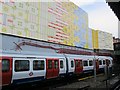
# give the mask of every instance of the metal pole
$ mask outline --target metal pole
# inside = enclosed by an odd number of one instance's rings
[[[94,63],[94,79],[96,83],[96,63],[95,54],[95,50],[94,52],[94,61],[93,59]]]

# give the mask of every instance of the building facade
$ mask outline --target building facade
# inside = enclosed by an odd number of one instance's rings
[[[108,33],[105,33],[100,31],[96,31],[89,28],[88,23],[88,14],[83,10],[79,7],[77,6],[73,3],[69,1],[70,2],[63,2],[52,0],[50,1],[52,2],[15,2],[11,0],[9,1],[11,2],[0,2],[0,8],[1,6],[0,13],[0,33],[8,34],[16,36],[25,37],[33,39],[45,41],[50,42],[67,45],[80,47],[90,49],[108,49],[112,50],[113,46],[111,36],[112,38],[112,35]]]

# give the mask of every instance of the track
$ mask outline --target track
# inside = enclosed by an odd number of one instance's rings
[[[26,90],[24,89],[29,90],[29,89],[32,90],[30,89],[36,90],[40,90],[38,89],[44,90],[55,89],[55,88],[67,85],[77,82],[88,79],[95,77],[94,76],[90,74],[86,74],[86,75],[75,76],[66,78],[56,79],[52,79],[41,82],[29,84],[21,85],[23,86],[18,86],[11,88],[11,90]],[[85,89],[90,87],[91,86],[85,86],[80,89],[84,89],[87,90]],[[9,89],[7,88],[8,89],[4,89],[2,90],[10,90],[10,87]],[[99,74],[96,76],[102,75],[104,74]]]

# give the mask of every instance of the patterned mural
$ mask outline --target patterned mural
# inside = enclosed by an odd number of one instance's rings
[[[55,2],[55,0],[52,1],[54,2],[15,2],[12,0],[7,0],[7,2],[0,2],[1,9],[0,12],[0,28],[1,26],[0,32],[13,35],[31,38],[51,42],[63,44],[80,47],[88,48],[92,48],[92,45],[89,46],[89,41],[88,37],[89,33],[88,26],[88,17],[87,13],[77,6],[71,2]]]

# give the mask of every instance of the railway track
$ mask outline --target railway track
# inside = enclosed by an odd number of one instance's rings
[[[71,84],[77,82],[92,78],[95,77],[93,75],[89,74],[87,75],[81,75],[76,77],[72,77],[59,79],[46,80],[46,81],[35,83],[22,85],[11,88],[11,90],[26,90],[24,89],[29,90],[30,89],[37,90],[41,89],[42,90],[46,90],[57,89],[55,88],[59,87]],[[91,87],[88,85],[80,88],[77,89],[80,89],[87,90],[87,88]],[[8,89],[9,88],[5,89],[5,88],[1,90],[10,90],[10,88]],[[98,74],[97,76],[104,75],[102,74]]]

